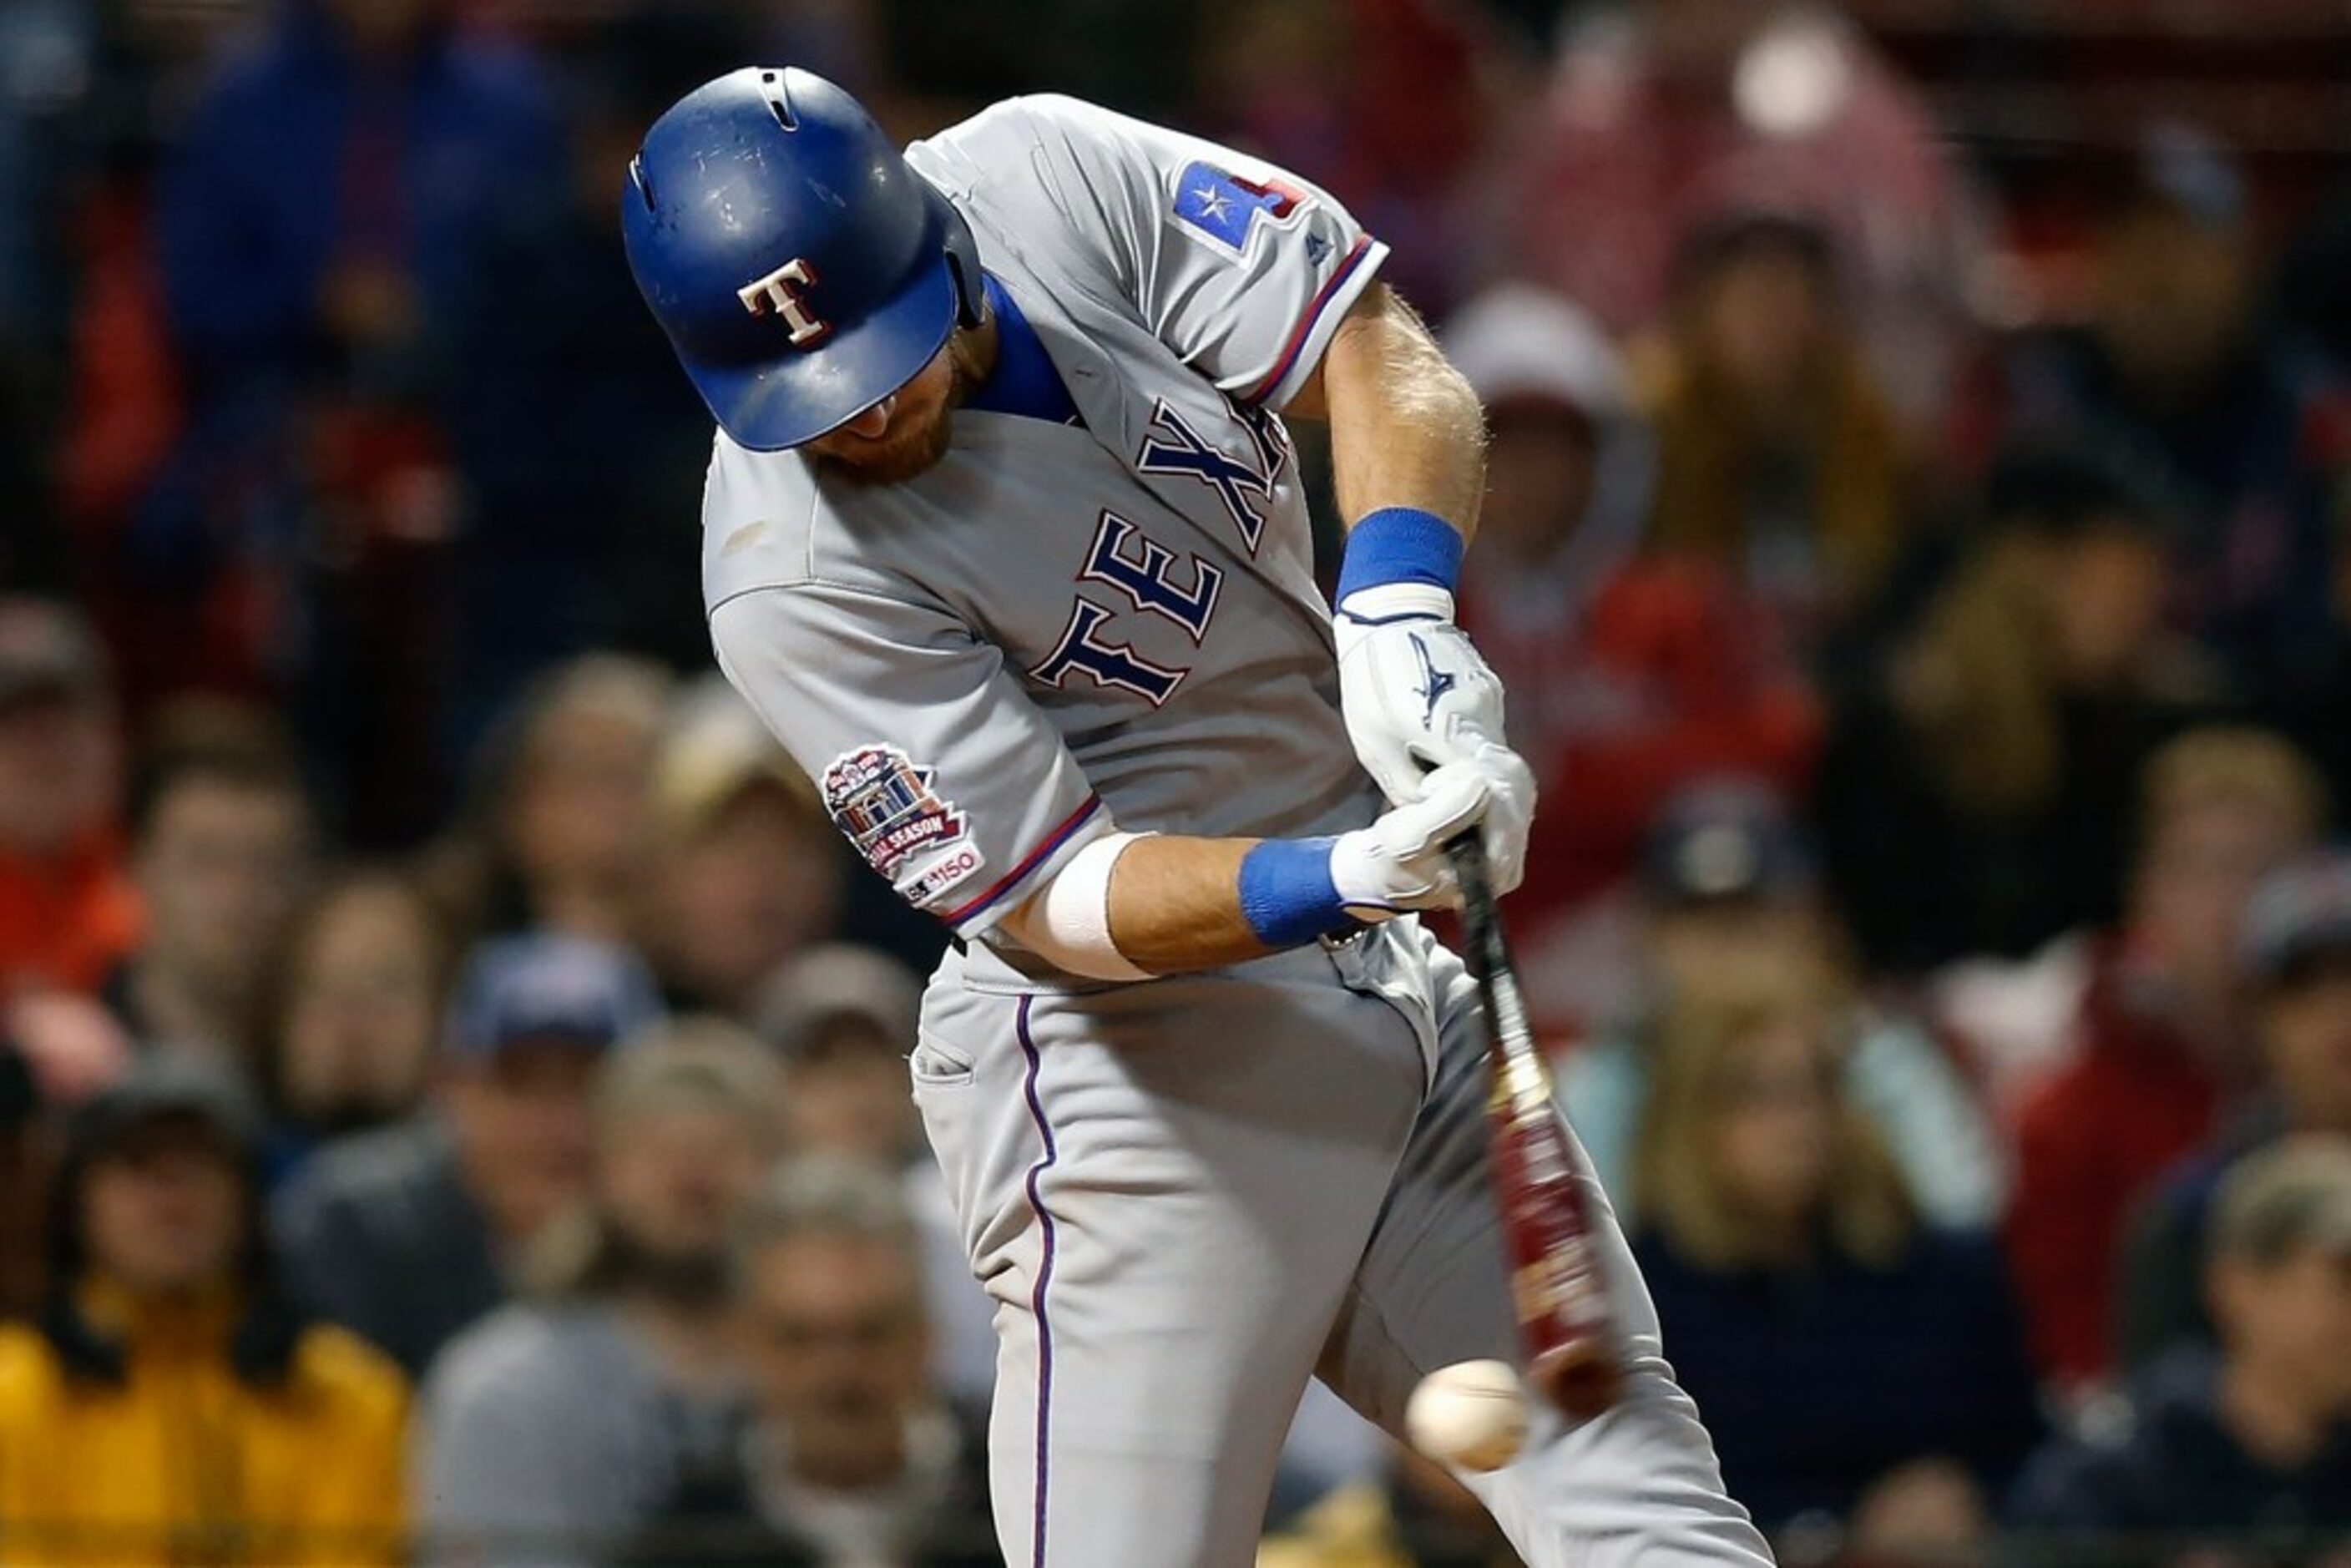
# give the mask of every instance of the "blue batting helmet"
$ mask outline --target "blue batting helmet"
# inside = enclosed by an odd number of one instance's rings
[[[727,435],[750,450],[785,449],[820,437],[898,390],[942,348],[957,324],[979,321],[982,279],[970,228],[942,194],[915,172],[853,98],[829,81],[801,69],[743,68],[689,92],[650,127],[622,192],[624,244],[635,280],[694,384]]]

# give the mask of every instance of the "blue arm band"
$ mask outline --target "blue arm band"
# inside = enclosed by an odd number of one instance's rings
[[[1352,920],[1341,902],[1329,869],[1333,839],[1262,840],[1246,853],[1238,876],[1240,912],[1259,941],[1273,950],[1293,947],[1351,925]]]
[[[1340,602],[1357,591],[1402,582],[1424,583],[1451,593],[1458,584],[1465,546],[1463,535],[1437,515],[1414,507],[1390,507],[1369,513],[1348,531],[1336,596]]]

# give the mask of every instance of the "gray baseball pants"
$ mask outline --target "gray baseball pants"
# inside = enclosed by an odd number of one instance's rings
[[[1278,1452],[1309,1376],[1319,1375],[1373,1423],[1400,1435],[1405,1399],[1425,1373],[1462,1360],[1516,1357],[1496,1213],[1486,1174],[1484,1040],[1472,983],[1458,959],[1406,918],[1336,946],[1311,946],[1209,974],[1075,993],[1030,982],[986,950],[948,956],[925,995],[914,1086],[976,1273],[993,1299],[999,1350],[989,1449],[997,1530],[1013,1568],[1243,1568],[1252,1561]],[[1631,1375],[1621,1405],[1587,1424],[1544,1412],[1520,1457],[1490,1476],[1464,1476],[1532,1568],[1752,1568],[1771,1559],[1743,1510],[1726,1497],[1708,1436],[1662,1355],[1656,1316],[1604,1197],[1589,1188]]]

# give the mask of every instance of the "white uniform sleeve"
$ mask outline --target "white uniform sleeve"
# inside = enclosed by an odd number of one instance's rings
[[[1317,365],[1339,320],[1374,276],[1388,251],[1328,193],[1280,168],[1237,151],[1065,98],[1018,99],[1045,154],[1038,164],[1057,204],[1079,235],[1101,235],[1111,274],[1140,308],[1156,336],[1230,396],[1280,409]]]
[[[750,590],[721,601],[710,617],[719,666],[816,784],[835,823],[873,868],[912,904],[938,916],[964,938],[980,936],[1112,823],[1074,758],[1005,666],[1000,653],[946,612],[830,583],[807,582]]]

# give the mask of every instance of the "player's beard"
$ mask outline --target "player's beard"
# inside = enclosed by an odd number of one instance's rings
[[[950,340],[947,353],[949,378],[945,398],[927,417],[918,413],[893,425],[882,441],[859,444],[852,457],[836,453],[820,455],[825,466],[857,484],[876,486],[904,483],[927,472],[943,459],[951,444],[953,413],[982,379],[982,368],[970,333],[959,329]]]
[[[831,454],[822,459],[831,469],[857,484],[873,486],[891,485],[909,481],[934,467],[945,455],[951,441],[951,405],[943,405],[932,418],[894,427],[883,441],[861,445],[854,459]]]

